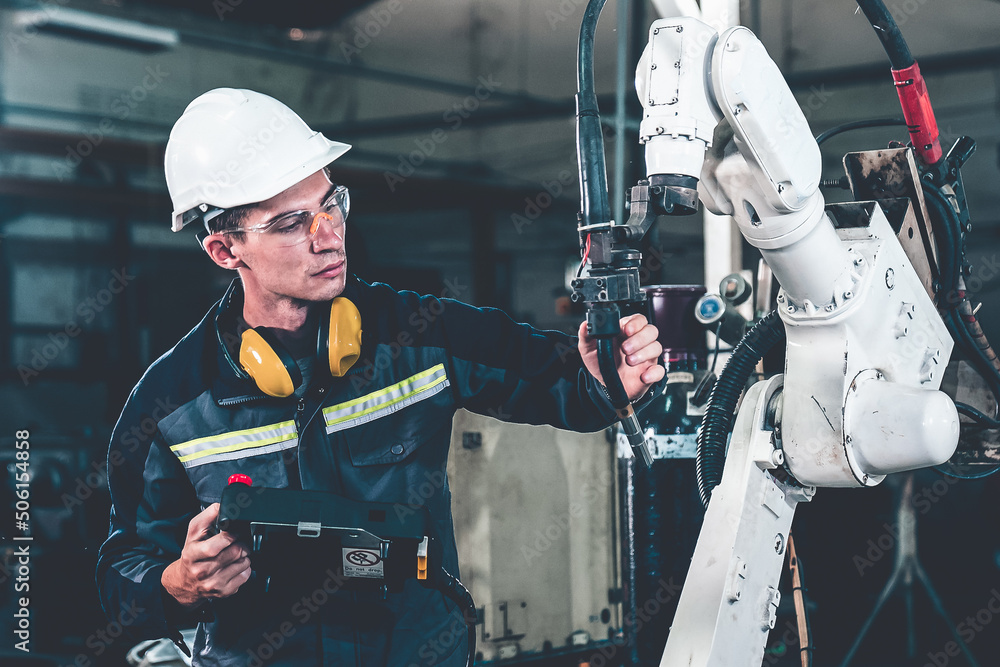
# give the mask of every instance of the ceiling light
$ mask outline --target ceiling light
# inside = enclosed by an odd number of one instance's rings
[[[147,25],[141,22],[50,6],[45,8],[21,13],[21,22],[25,28],[82,40],[146,51],[172,48],[178,45],[180,40],[178,32],[171,29]]]

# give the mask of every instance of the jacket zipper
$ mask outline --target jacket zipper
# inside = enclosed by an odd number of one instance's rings
[[[297,436],[301,434],[301,418],[305,411],[306,399],[303,397],[298,399],[294,421]]]
[[[226,399],[219,399],[216,404],[221,407],[225,407],[243,404],[263,399],[261,398],[263,397],[250,395],[251,396],[245,396]]]

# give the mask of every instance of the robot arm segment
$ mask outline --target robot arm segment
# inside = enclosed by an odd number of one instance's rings
[[[639,140],[645,143],[648,176],[698,179],[700,198],[716,211],[733,215],[745,238],[759,249],[782,287],[778,304],[788,339],[782,432],[788,469],[804,484],[834,486],[876,485],[885,474],[936,464],[948,458],[957,443],[958,419],[951,401],[938,391],[942,373],[933,373],[938,361],[951,353],[952,341],[880,207],[854,210],[854,219],[834,221],[819,190],[821,155],[805,118],[782,75],[758,39],[745,27],[730,28],[720,36],[695,18],[657,20],[650,29],[650,43],[637,70],[637,87],[645,112]],[[916,438],[913,424],[886,395],[894,394],[925,410],[924,437]],[[877,407],[882,428],[873,426],[865,415]],[[903,442],[921,442],[920,446],[899,445]]]
[[[701,179],[706,149],[711,148],[717,123],[724,119],[735,133],[736,144],[752,170],[766,201],[778,212],[800,211],[817,191],[821,173],[821,156],[804,116],[776,65],[751,31],[743,27],[730,28],[720,37],[711,27],[692,17],[655,20],[649,30],[649,41],[636,69],[636,89],[644,110],[639,140],[645,147],[647,176],[676,175]]]
[[[833,302],[836,293],[850,290],[850,260],[838,245],[832,226],[825,219],[819,185],[822,159],[804,116],[780,72],[752,32],[742,26],[728,30],[720,37],[713,29],[695,18],[658,19],[650,28],[649,42],[636,70],[636,88],[645,114],[640,127],[640,143],[644,143],[649,183],[675,189],[689,188],[698,183],[701,199],[716,213],[733,215],[747,239],[761,250],[790,295],[800,304],[811,303],[821,307]],[[797,271],[800,266],[810,266],[808,273]]]
[[[649,29],[649,40],[636,69],[636,89],[644,110],[644,116],[640,126],[640,143],[645,145],[646,171],[648,176],[682,176],[697,182],[702,170],[706,149],[712,145],[713,131],[723,116],[704,81],[719,34],[710,27],[692,17],[656,20]]]
[[[771,60],[764,47],[749,29],[740,26],[729,29],[721,36],[712,56],[711,83],[726,120],[733,129],[736,145],[749,166],[760,190],[770,207],[779,214],[800,210],[817,194],[821,173],[821,155],[804,115],[775,63]]]

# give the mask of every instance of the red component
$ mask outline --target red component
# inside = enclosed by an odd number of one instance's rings
[[[250,476],[243,474],[236,473],[231,475],[228,479],[227,484],[239,483],[243,483],[249,486],[252,486],[252,480]]]
[[[942,157],[943,153],[939,139],[939,131],[929,97],[925,82],[920,72],[918,64],[915,60],[912,66],[899,70],[891,70],[904,115],[914,148],[925,164],[931,165],[937,163]]]

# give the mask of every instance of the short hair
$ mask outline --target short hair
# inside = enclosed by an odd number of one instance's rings
[[[232,236],[241,241],[244,240],[245,234],[241,232],[234,231],[240,229],[253,210],[257,207],[256,203],[239,206],[224,210],[208,222],[208,227],[211,233],[231,232]]]
[[[239,230],[250,214],[258,205],[258,203],[251,203],[224,210],[213,218],[207,223],[210,233],[231,232],[233,237],[242,242],[245,238],[244,232],[234,232],[234,230]],[[326,176],[327,180],[333,183],[332,174],[329,165],[322,168]]]

